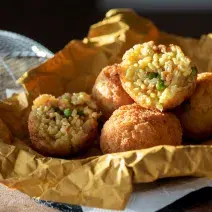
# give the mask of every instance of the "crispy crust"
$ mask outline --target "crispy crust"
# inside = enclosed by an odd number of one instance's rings
[[[31,112],[29,116],[28,125],[29,132],[31,141],[31,145],[33,149],[37,151],[41,154],[45,156],[62,157],[73,155],[88,148],[93,144],[95,139],[97,135],[97,129],[95,129],[89,133],[90,134],[83,139],[82,139],[80,145],[79,143],[77,151],[76,153],[76,149],[71,148],[71,145],[69,141],[63,143],[59,146],[56,146],[50,145],[55,143],[55,141],[50,137],[47,138],[41,137],[36,133],[37,131],[36,129],[37,127],[35,123],[37,122],[37,117]]]
[[[5,142],[3,143],[11,144],[12,142],[12,135],[8,128],[2,120],[1,118],[0,120],[0,141]]]
[[[147,148],[159,145],[180,145],[182,141],[182,131],[180,123],[176,116],[171,113],[162,113],[157,111],[153,111],[142,108],[136,104],[131,105],[123,106],[116,110],[110,118],[105,124],[103,128],[101,133],[100,142],[101,150],[105,153],[112,153]]]
[[[121,84],[118,73],[119,65],[115,64],[115,65],[105,67],[98,76],[95,83],[92,91],[92,95],[100,109],[102,111],[105,118],[108,119],[114,111],[123,105],[126,105],[134,103],[133,99],[126,93]]]
[[[182,85],[178,87],[178,91],[174,94],[173,98],[169,99],[163,106],[163,111],[166,111],[175,108],[175,107],[180,105],[183,101],[187,99],[194,93],[196,85],[196,80],[192,82],[194,83]],[[141,106],[147,109],[157,110],[158,109],[154,106],[149,106],[140,102],[137,95],[134,94],[131,89],[127,86],[126,85],[125,77],[123,73],[125,72],[121,71],[121,67],[117,70],[119,71],[120,79],[122,86],[124,89],[135,102]]]
[[[200,73],[202,74],[198,74],[197,83],[197,85],[195,91],[189,100],[176,109],[176,114],[179,118],[181,122],[183,129],[185,137],[189,138],[196,141],[201,141],[208,138],[212,135],[212,73]]]

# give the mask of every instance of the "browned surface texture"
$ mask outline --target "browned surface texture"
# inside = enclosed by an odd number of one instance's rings
[[[129,151],[138,149],[138,150],[156,146],[159,145],[171,145],[176,146],[181,144],[182,140],[182,133],[181,126],[179,121],[173,114],[169,113],[161,113],[157,111],[153,111],[145,109],[136,104],[122,106],[117,110],[113,114],[110,118],[104,125],[101,133],[100,142],[101,150],[105,153],[111,153]]]
[[[119,77],[117,69],[118,69],[118,65],[116,64],[114,65],[105,67],[100,73],[97,78],[93,88],[92,90],[92,94],[98,105],[100,109],[103,113],[104,117],[108,119],[116,109],[118,109],[120,106],[125,105],[131,104],[134,102],[122,87]]]
[[[177,114],[183,128],[184,134],[187,137],[199,142],[210,138],[212,131],[212,95],[211,97],[212,91],[212,73],[202,73],[198,75],[198,76],[196,89],[192,96],[177,109]]]
[[[2,185],[0,185],[0,211],[3,212],[39,212],[56,212],[57,210],[44,206],[37,204],[36,202],[26,195],[16,190],[9,189],[6,187]]]

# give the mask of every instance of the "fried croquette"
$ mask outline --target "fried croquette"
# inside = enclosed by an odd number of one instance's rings
[[[97,111],[97,107],[91,96],[83,92],[71,94],[67,93],[58,98],[56,98],[53,96],[45,94],[40,96],[36,99],[34,101],[31,112],[29,116],[28,125],[32,147],[36,150],[42,154],[49,156],[66,156],[78,153],[81,150],[90,146],[93,142],[97,134],[97,128],[98,124],[97,120],[101,114]]]
[[[110,153],[123,152],[125,151],[142,149],[152,147],[159,145],[171,145],[176,146],[181,144],[182,140],[182,131],[181,126],[179,121],[173,113],[167,112],[162,113],[162,112],[145,109],[141,107],[137,104],[122,106],[114,112],[108,121],[104,125],[101,133],[100,140],[100,146],[103,153]]]
[[[113,112],[121,106],[130,104],[134,103],[134,100],[126,93],[121,84],[119,76],[117,70],[120,67],[116,64],[114,65],[105,67],[100,73],[97,78],[92,91],[92,95],[103,114],[103,116],[107,119],[110,117]]]
[[[180,120],[185,136],[185,137],[190,138],[193,140],[200,141],[209,138],[212,134],[212,73],[200,73],[202,74],[198,74],[197,81],[197,85],[195,91],[191,97],[176,109],[177,113],[176,113]]]
[[[192,95],[195,88],[196,82],[197,70],[195,66],[193,67],[189,58],[185,56],[180,47],[172,44],[168,46],[162,45],[157,45],[152,41],[141,44],[138,44],[126,52],[123,56],[119,71],[122,86],[135,102],[148,109],[156,109],[163,111],[174,108],[182,103],[187,98]]]

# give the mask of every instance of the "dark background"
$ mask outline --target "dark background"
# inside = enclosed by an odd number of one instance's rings
[[[97,22],[103,18],[107,10],[114,7],[130,7],[132,8],[141,15],[149,18],[162,30],[180,35],[198,37],[202,34],[212,32],[212,13],[211,11],[212,1],[194,1],[187,0],[182,1],[148,0],[78,0],[44,1],[42,0],[21,0],[17,1],[5,0],[1,1],[0,12],[0,29],[2,29],[19,33],[31,38],[39,42],[54,52],[55,52],[64,47],[71,39],[80,39],[86,36],[90,25]],[[150,1],[150,5],[146,3]],[[173,2],[170,4],[166,3],[168,2]]]

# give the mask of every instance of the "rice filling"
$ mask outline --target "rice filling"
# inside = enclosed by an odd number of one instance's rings
[[[134,95],[138,98],[141,104],[150,105],[155,105],[159,110],[163,110],[163,105],[166,104],[166,101],[173,97],[174,93],[177,91],[177,87],[184,86],[180,81],[182,82],[186,81],[186,86],[190,83],[192,84],[193,77],[196,77],[196,68],[191,66],[191,60],[185,56],[180,47],[172,44],[167,47],[163,45],[155,45],[153,41],[145,43],[136,45],[125,53],[122,60],[122,64],[124,75],[124,82],[125,86],[132,90]]]
[[[46,140],[50,142],[52,146],[57,146],[64,142],[68,142],[70,146],[74,150],[78,150],[78,144],[87,137],[92,130],[97,127],[97,120],[100,115],[97,110],[95,103],[88,94],[82,92],[77,94],[65,94],[57,99],[51,99],[46,101],[44,97],[38,98],[35,103],[33,107],[33,112],[36,117],[37,124],[36,133],[41,137],[46,138]]]

